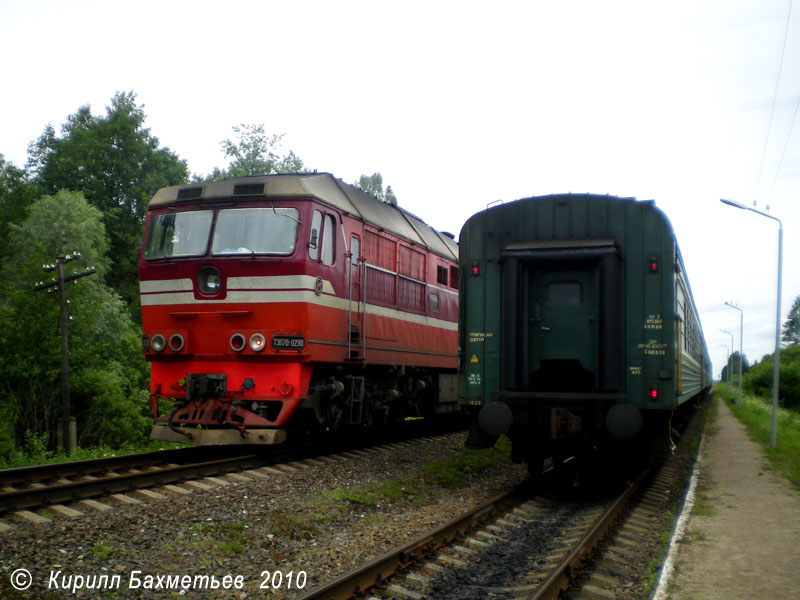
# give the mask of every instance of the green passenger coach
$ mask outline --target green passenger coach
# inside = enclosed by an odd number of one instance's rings
[[[649,453],[667,451],[671,445],[671,419],[675,410],[709,389],[711,373],[707,351],[679,248],[667,217],[650,201],[585,194],[538,196],[492,207],[469,218],[460,234],[459,284],[460,401],[470,407],[475,417],[469,443],[474,446],[492,445],[501,433],[511,437],[514,459],[528,461],[532,474],[538,473],[545,458],[555,461],[604,448],[641,448]]]

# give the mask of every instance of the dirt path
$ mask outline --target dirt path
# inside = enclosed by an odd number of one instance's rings
[[[712,409],[716,415],[701,447],[699,460],[700,476],[698,503],[690,519],[686,535],[682,540],[668,596],[672,600],[702,600],[763,599],[776,600],[800,598],[800,498],[784,480],[778,478],[766,469],[766,460],[757,444],[749,439],[743,427],[724,403],[717,401]]]

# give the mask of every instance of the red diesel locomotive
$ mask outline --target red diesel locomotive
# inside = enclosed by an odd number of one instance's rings
[[[457,245],[450,235],[439,233],[408,212],[382,202],[326,173],[261,176],[163,188],[150,200],[139,266],[144,352],[151,365],[150,404],[155,420],[150,439],[196,444],[273,444],[285,441],[291,427],[303,432],[385,424],[409,417],[457,411]]]

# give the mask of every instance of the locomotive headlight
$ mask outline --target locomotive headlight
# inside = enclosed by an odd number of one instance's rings
[[[198,285],[201,291],[206,294],[214,294],[220,291],[222,284],[222,279],[219,271],[214,267],[202,267],[198,273]]]
[[[172,351],[177,352],[183,349],[185,342],[183,336],[177,333],[170,335],[169,346]]]
[[[259,352],[263,350],[266,344],[265,338],[261,333],[256,333],[251,336],[249,342],[250,349],[254,352]]]
[[[166,346],[166,341],[165,337],[161,334],[157,334],[152,337],[151,342],[151,347],[155,352],[159,352],[163,351]]]
[[[230,341],[230,346],[233,351],[238,352],[242,351],[246,345],[246,340],[243,334],[239,333],[236,333],[231,336]]]

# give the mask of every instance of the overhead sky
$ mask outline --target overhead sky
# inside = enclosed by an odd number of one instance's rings
[[[717,375],[725,362],[732,332],[739,347],[739,313],[723,304],[734,301],[744,310],[744,352],[751,362],[774,349],[777,270],[777,222],[721,204],[718,198],[730,198],[781,218],[784,226],[782,320],[800,292],[800,132],[800,4],[791,9],[791,0],[676,0],[662,3],[634,1],[424,2],[180,1],[3,0],[0,4],[0,51],[6,68],[0,104],[0,155],[18,167],[25,166],[28,144],[40,136],[48,122],[58,130],[68,116],[87,103],[100,116],[116,91],[134,91],[146,114],[146,125],[162,144],[186,160],[191,172],[203,174],[226,164],[220,145],[236,124],[264,124],[268,132],[284,134],[284,150],[292,149],[310,168],[330,172],[350,183],[378,170],[403,206],[436,228],[457,234],[466,219],[491,202],[559,192],[588,192],[651,199],[670,217],[679,241]]]

